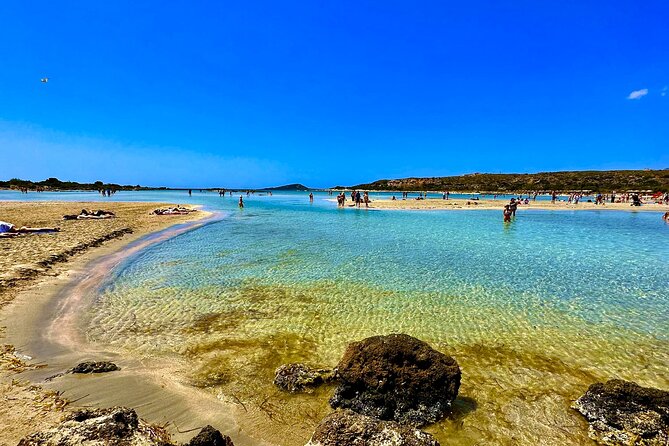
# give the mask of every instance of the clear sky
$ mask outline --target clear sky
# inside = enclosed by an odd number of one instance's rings
[[[575,1],[335,1],[49,1],[3,0],[0,9],[0,180],[15,177],[38,180],[53,176],[69,180],[194,187],[257,187],[299,182],[314,187],[354,184],[384,178],[449,175],[476,172],[535,172],[555,169],[669,168],[669,0]]]

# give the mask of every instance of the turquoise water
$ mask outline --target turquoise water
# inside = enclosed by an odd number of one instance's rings
[[[319,419],[327,412],[327,389],[313,395],[287,396],[272,388],[273,370],[282,363],[299,360],[320,366],[335,365],[347,343],[374,334],[403,332],[419,337],[455,357],[463,369],[462,400],[454,417],[430,428],[444,444],[536,444],[547,439],[551,443],[589,444],[581,419],[570,412],[569,405],[592,381],[620,377],[666,388],[669,353],[669,226],[654,212],[582,211],[524,211],[510,224],[502,224],[500,211],[367,211],[363,209],[339,209],[320,192],[312,205],[304,192],[245,197],[246,209],[237,209],[237,196],[221,198],[217,194],[195,192],[190,199],[182,192],[120,193],[112,199],[194,203],[220,212],[220,220],[153,246],[125,262],[101,289],[90,315],[90,340],[135,355],[175,357],[175,372],[188,384],[211,391],[228,403],[243,402],[242,426],[253,435],[283,444],[304,444]],[[76,194],[60,194],[67,198],[90,199]]]

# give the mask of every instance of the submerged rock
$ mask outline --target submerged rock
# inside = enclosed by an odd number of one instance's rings
[[[275,374],[274,384],[283,390],[290,392],[312,391],[313,388],[333,379],[334,375],[333,371],[328,369],[313,369],[301,363],[291,363],[282,365],[276,369]]]
[[[334,412],[323,419],[315,431],[312,437],[306,446],[439,446],[438,442],[429,434],[414,428],[390,421],[384,421],[347,410],[340,410]]]
[[[102,373],[115,371],[120,370],[118,366],[112,362],[104,361],[96,362],[90,361],[88,362],[83,362],[71,369],[71,373],[79,374],[98,373]]]
[[[349,344],[337,368],[340,383],[330,401],[332,408],[349,408],[359,413],[385,420],[390,420],[417,426],[437,421],[450,411],[452,403],[456,397],[460,386],[461,372],[455,359],[433,349],[425,342],[404,334],[394,334],[386,336],[376,336]]]
[[[59,425],[55,428],[36,433],[24,438],[19,442],[18,446],[72,446],[85,444],[89,446],[139,446],[168,445],[170,438],[168,434],[164,429],[150,425],[139,418],[134,410],[122,407],[115,407],[106,409],[87,409],[78,411],[70,415]]]
[[[642,387],[633,382],[618,380],[611,380],[605,383],[598,383],[591,385],[583,396],[576,400],[572,407],[584,415],[590,424],[589,431],[590,437],[606,445],[623,445],[666,446],[669,442],[669,392],[651,388]]]
[[[232,440],[227,436],[222,435],[221,432],[215,429],[211,426],[207,425],[194,437],[190,441],[187,446],[234,446]]]

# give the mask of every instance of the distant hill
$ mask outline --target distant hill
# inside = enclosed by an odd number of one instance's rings
[[[56,178],[49,178],[43,181],[35,182],[27,180],[23,180],[14,178],[8,181],[0,181],[0,188],[11,189],[19,189],[26,188],[32,190],[38,189],[49,190],[59,190],[63,191],[78,190],[93,190],[97,191],[102,189],[125,190],[135,190],[148,189],[137,185],[121,185],[113,183],[103,183],[101,180],[94,183],[81,183],[69,181],[62,181]]]
[[[294,183],[296,184],[292,184],[275,187],[267,188],[266,188],[262,190],[275,191],[306,191],[310,190],[309,188],[301,184],[300,184]]]
[[[458,176],[423,178],[385,179],[366,184],[361,184],[349,187],[354,189],[371,190],[413,190],[487,192],[553,191],[579,191],[584,190],[600,192],[641,190],[662,191],[669,191],[669,169],[663,170],[634,170],[546,172],[531,174],[500,174],[476,173]]]

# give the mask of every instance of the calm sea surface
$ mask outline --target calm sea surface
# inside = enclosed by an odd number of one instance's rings
[[[148,200],[200,204],[221,214],[219,220],[156,245],[127,260],[101,288],[89,318],[91,341],[134,355],[174,358],[175,371],[185,383],[214,392],[220,399],[239,406],[241,427],[253,435],[287,445],[304,444],[320,418],[327,413],[328,387],[310,395],[284,395],[271,385],[274,369],[284,362],[301,361],[317,366],[334,366],[348,342],[372,335],[399,332],[411,334],[456,357],[463,371],[463,384],[453,417],[428,428],[445,444],[591,444],[584,432],[586,424],[568,407],[593,381],[618,377],[668,389],[669,385],[669,227],[653,212],[581,211],[520,211],[512,224],[503,225],[500,211],[374,211],[339,209],[320,192],[312,205],[304,192],[245,197],[246,208],[237,209],[238,194],[224,197],[195,191],[190,199],[185,192],[118,192],[112,201]],[[20,194],[0,191],[0,199],[101,200],[97,193]]]

